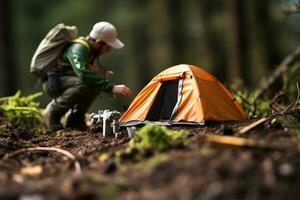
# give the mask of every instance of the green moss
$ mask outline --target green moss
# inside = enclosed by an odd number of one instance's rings
[[[208,158],[213,156],[215,154],[215,150],[211,148],[206,147],[202,147],[204,148],[201,148],[200,152],[202,156],[207,157],[208,157]]]
[[[140,162],[134,165],[135,166],[130,166],[130,167],[136,170],[151,170],[158,165],[169,162],[171,159],[170,155],[166,153],[161,153],[163,154],[158,154],[148,159],[143,162]]]
[[[127,161],[132,162],[139,162],[144,159],[152,157],[152,156],[165,151],[176,148],[182,148],[188,146],[189,142],[187,138],[187,131],[173,131],[163,126],[159,126],[151,124],[147,124],[147,125],[137,132],[134,136],[129,142],[128,146],[126,149],[115,152],[115,160],[121,169],[123,163]]]
[[[168,149],[182,147],[186,145],[186,137],[187,133],[184,131],[172,131],[167,128],[164,126],[158,126],[151,124],[147,124],[147,125],[137,132],[137,134],[130,140],[128,149],[127,150],[128,152],[137,150],[140,152],[160,152],[168,150]]]
[[[98,193],[102,196],[106,197],[107,198],[112,198],[116,196],[120,191],[120,188],[116,185],[112,184],[109,184],[105,185],[100,188],[99,189]]]
[[[300,127],[299,129],[295,130],[295,134],[298,140],[299,139],[300,141]]]
[[[279,122],[281,126],[291,128],[300,129],[300,126],[299,119],[291,115],[285,115],[287,116],[283,116],[278,118],[278,122]]]
[[[118,194],[124,190],[128,189],[130,187],[130,183],[125,180],[119,180],[121,181],[113,182],[109,182],[99,188],[97,192],[100,196],[107,198],[113,198],[117,196]]]
[[[280,126],[292,129],[295,134],[295,138],[296,136],[299,140],[300,138],[300,122],[299,118],[296,117],[292,115],[285,115],[287,116],[283,116],[279,118],[278,117],[278,122],[280,125]]]
[[[14,126],[18,128],[22,128],[32,130],[39,131],[37,132],[45,131],[45,125],[41,114],[41,110],[38,103],[34,101],[36,98],[42,95],[42,93],[38,93],[30,95],[26,97],[22,97],[20,91],[18,91],[14,96],[4,97],[0,99],[0,112],[2,116],[9,120],[12,124]]]

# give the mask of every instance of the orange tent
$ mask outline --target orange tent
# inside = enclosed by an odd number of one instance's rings
[[[246,118],[246,114],[232,95],[223,84],[218,81],[213,75],[202,69],[192,65],[182,64],[167,69],[155,76],[150,82],[135,98],[126,112],[121,116],[120,121],[123,125],[134,122],[155,121],[183,122],[202,123],[207,120],[212,121],[242,120]]]

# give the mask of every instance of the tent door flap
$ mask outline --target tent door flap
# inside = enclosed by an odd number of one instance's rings
[[[185,79],[179,79],[178,84],[177,99],[176,105],[175,105],[169,120],[171,121],[173,118],[178,108],[182,98],[182,94],[183,80]]]
[[[170,120],[174,115],[175,114],[179,104],[181,100],[181,95],[182,85],[183,79],[176,80],[164,81],[161,86],[151,107],[146,117],[146,120],[153,121],[166,120]]]

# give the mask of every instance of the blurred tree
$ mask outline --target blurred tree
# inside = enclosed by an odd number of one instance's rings
[[[178,64],[183,63],[185,56],[186,50],[187,52],[186,44],[188,41],[188,37],[187,39],[188,32],[186,27],[186,23],[183,9],[186,3],[180,0],[167,0],[166,8],[166,12],[169,14],[170,22],[169,27],[170,25],[170,33],[169,33],[171,45],[172,57],[171,56],[173,64]]]
[[[276,65],[278,65],[281,60],[280,51],[278,51],[277,47],[277,43],[273,41],[278,41],[279,39],[277,34],[274,34],[281,25],[276,22],[276,20],[272,19],[272,12],[271,7],[272,9],[273,1],[271,0],[265,0],[263,1],[257,1],[253,10],[256,14],[256,18],[255,22],[256,26],[256,30],[260,31],[261,39],[261,40],[257,42],[260,44],[264,44],[264,55],[266,58],[266,67],[272,68]]]
[[[244,33],[246,33],[245,19],[244,12],[244,8],[243,6],[245,1],[235,0],[227,0],[228,17],[227,38],[228,42],[227,49],[227,70],[226,74],[227,78],[231,83],[241,78],[241,67],[244,63],[243,62],[243,54],[245,51],[245,40]]]
[[[10,95],[14,94],[17,90],[18,85],[18,72],[16,68],[16,54],[14,46],[14,34],[13,27],[14,29],[13,22],[13,11],[12,7],[13,1],[11,0],[1,0],[0,3],[0,45],[1,64],[2,76],[1,78],[4,94],[1,95]]]
[[[151,59],[151,65],[154,69],[152,75],[152,76],[165,68],[174,64],[174,61],[172,57],[172,46],[171,42],[170,35],[172,35],[171,28],[171,24],[175,22],[170,18],[168,11],[168,6],[169,6],[167,1],[156,0],[152,0],[152,4],[150,9],[152,13],[159,13],[151,17],[152,25],[148,30],[148,34],[150,35],[150,40],[151,40],[149,48],[149,55]]]
[[[248,20],[249,28],[248,27],[249,34],[247,34],[247,40],[249,51],[247,61],[247,69],[244,70],[244,77],[250,85],[254,85],[267,73],[268,69],[272,69],[281,62],[281,48],[283,47],[278,48],[278,44],[280,44],[280,35],[281,31],[279,31],[278,27],[283,27],[282,24],[278,24],[278,22],[272,18],[272,12],[273,0],[266,0],[264,1],[251,1],[247,2],[247,6],[246,11]],[[277,35],[273,33],[278,32]]]
[[[200,10],[200,21],[202,25],[203,38],[204,39],[200,42],[204,44],[206,53],[205,54],[209,59],[210,68],[214,69],[214,74],[222,79],[224,79],[225,69],[225,59],[224,48],[219,38],[220,38],[221,33],[217,31],[215,27],[214,26],[214,16],[218,15],[222,12],[223,8],[224,5],[222,3],[208,0],[201,0],[203,1],[198,1]]]
[[[148,29],[148,24],[146,23],[142,23],[144,22],[139,20],[144,19],[142,20],[147,21],[141,13],[141,11],[144,11],[145,7],[148,7],[150,1],[145,0],[143,1],[137,0],[133,0],[132,4],[133,6],[132,8],[135,13],[139,18],[138,23],[132,23],[131,25],[134,35],[134,39],[132,42],[133,51],[131,52],[135,55],[136,63],[136,64],[139,68],[150,69],[150,61],[148,49],[149,49],[150,43]],[[149,70],[143,70],[138,76],[138,84],[141,88],[147,84],[151,78],[151,74],[149,74]]]

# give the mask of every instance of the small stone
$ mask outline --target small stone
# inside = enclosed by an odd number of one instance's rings
[[[109,160],[105,166],[103,172],[105,174],[110,174],[114,173],[117,169],[117,165],[116,164],[113,160]]]
[[[271,120],[271,123],[272,125],[276,123],[277,121],[277,119],[275,118]]]
[[[191,138],[195,135],[193,133],[189,133],[187,136],[187,138]]]
[[[209,184],[204,193],[202,197],[204,199],[219,199],[219,198],[221,195],[224,189],[222,184],[219,182],[214,182],[210,184]]]
[[[222,135],[233,135],[234,131],[233,131],[232,127],[230,127],[224,124],[222,124],[220,128],[222,133],[224,134]]]
[[[285,164],[281,164],[279,168],[279,174],[283,177],[291,177],[295,174],[295,170],[294,166],[288,163],[283,163]]]

